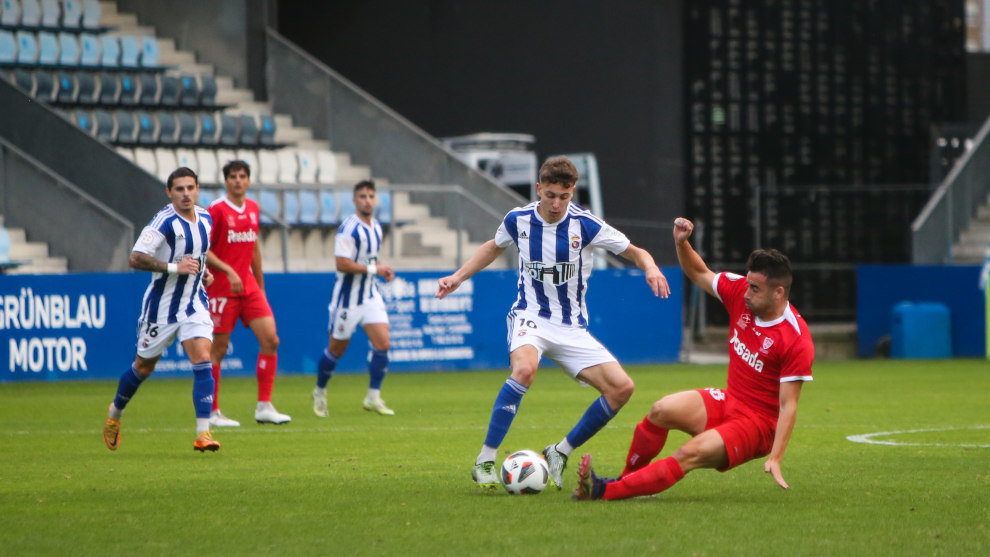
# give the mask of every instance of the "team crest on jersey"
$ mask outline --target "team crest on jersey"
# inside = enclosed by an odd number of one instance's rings
[[[581,239],[580,237],[575,235],[570,238],[571,242],[571,248],[576,249],[580,247],[580,243]]]
[[[549,282],[555,286],[559,286],[571,280],[575,276],[576,266],[573,262],[565,262],[548,265],[542,262],[535,261],[526,264],[528,274],[532,279],[542,282]]]
[[[257,224],[257,218],[255,214],[256,213],[250,213],[250,218],[252,225]]]
[[[236,222],[235,217],[231,216],[227,216],[227,226],[230,227],[234,227],[236,226]]]
[[[773,344],[774,342],[772,338],[766,337],[763,341],[761,352],[766,353],[767,353],[770,348]]]
[[[751,322],[752,316],[747,313],[742,314],[737,322],[737,326],[742,330],[746,330]]]

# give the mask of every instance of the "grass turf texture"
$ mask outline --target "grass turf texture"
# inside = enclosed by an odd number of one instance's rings
[[[316,419],[311,410],[312,377],[287,375],[277,379],[274,403],[294,419],[286,426],[257,425],[251,418],[256,383],[250,378],[225,378],[221,398],[223,410],[244,425],[214,432],[223,446],[217,454],[195,453],[190,378],[146,381],[124,415],[120,450],[106,450],[100,432],[115,382],[0,384],[0,517],[0,545],[5,555],[233,554],[445,555],[533,550],[582,555],[986,555],[990,549],[990,414],[986,392],[990,374],[985,361],[892,361],[818,362],[814,381],[803,388],[797,424],[783,466],[791,490],[781,490],[763,470],[763,459],[725,473],[697,470],[660,496],[606,503],[570,501],[578,457],[587,450],[594,455],[596,470],[607,475],[620,471],[633,428],[656,398],[668,392],[724,384],[724,365],[629,367],[638,387],[631,401],[606,428],[577,452],[565,474],[565,490],[520,497],[474,487],[469,472],[484,436],[494,396],[506,377],[506,371],[391,375],[385,383],[385,398],[398,415],[384,418],[360,409],[367,382],[366,376],[334,376],[329,387],[330,419]],[[536,450],[563,437],[596,395],[550,367],[540,371],[500,452],[500,458],[523,447]],[[877,439],[915,444],[890,446],[850,442],[849,435],[937,428],[941,431],[888,435]],[[672,433],[663,457],[684,441],[684,434]]]

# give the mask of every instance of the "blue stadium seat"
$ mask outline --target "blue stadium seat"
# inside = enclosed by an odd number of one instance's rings
[[[217,85],[214,76],[202,75],[200,77],[200,90],[199,105],[211,107],[216,105]]]
[[[56,96],[57,102],[64,104],[73,104],[76,100],[78,89],[78,84],[75,75],[69,72],[57,72],[58,88],[58,92]]]
[[[97,36],[89,33],[83,33],[79,35],[80,51],[78,62],[79,66],[94,67],[101,65],[101,43]]]
[[[178,143],[178,123],[175,113],[170,111],[162,111],[157,114],[157,119],[159,126],[158,143],[162,145],[171,146]]]
[[[58,38],[54,33],[42,31],[37,34],[38,50],[38,56],[37,61],[38,65],[53,66],[59,65],[59,43]]]
[[[0,11],[0,24],[10,27],[16,27],[20,25],[21,16],[20,13],[20,3],[16,0],[2,0],[2,11]]]
[[[239,128],[240,120],[237,116],[225,113],[220,115],[219,122],[220,133],[218,141],[219,145],[235,147],[239,145],[239,136],[240,132]]]
[[[41,25],[43,28],[54,29],[59,29],[61,26],[61,9],[59,0],[41,0]]]
[[[319,223],[324,225],[335,226],[339,224],[341,219],[337,216],[339,208],[338,197],[337,192],[333,190],[325,189],[319,191],[319,203],[320,207],[319,216]]]
[[[139,38],[131,35],[125,35],[120,37],[120,66],[126,68],[140,68],[141,44]]]
[[[181,75],[179,78],[179,105],[186,107],[195,107],[199,105],[199,99],[200,93],[198,79],[193,75]]]
[[[158,139],[157,132],[157,123],[153,115],[146,111],[139,111],[135,113],[138,129],[137,142],[143,145],[152,145],[156,144]]]
[[[116,137],[115,128],[116,124],[112,114],[108,111],[104,110],[96,110],[94,113],[96,138],[106,143],[111,143],[115,141]]]
[[[74,34],[62,32],[57,34],[58,40],[58,65],[69,67],[78,65],[80,58],[80,45],[78,39]]]
[[[135,115],[133,112],[125,110],[119,110],[114,114],[117,124],[116,143],[121,144],[128,145],[137,143],[137,128]]]
[[[35,34],[28,31],[21,30],[16,32],[17,42],[18,47],[17,54],[17,63],[28,65],[33,65],[37,63],[38,55],[38,47]]]
[[[299,212],[297,220],[298,224],[302,225],[313,226],[319,224],[319,219],[320,203],[316,190],[304,189],[298,192],[299,206]]]
[[[0,29],[0,64],[8,65],[14,63],[17,59],[17,47],[18,43],[15,34],[10,31]]]
[[[348,192],[341,192],[341,207],[339,219],[342,222],[348,217],[356,213],[356,207],[354,203],[353,196]]]
[[[120,67],[121,49],[120,43],[116,37],[107,34],[99,35],[100,39],[100,49],[101,51],[100,64],[105,67],[112,68]]]
[[[268,189],[261,189],[259,192],[259,198],[258,202],[262,212],[261,211],[260,223],[268,225],[274,224],[274,220],[265,213],[279,217],[280,215],[280,206],[278,194],[272,190]]]
[[[216,116],[212,113],[202,112],[197,115],[199,123],[199,132],[198,144],[206,146],[214,146],[218,144],[218,128]]]
[[[211,203],[217,198],[217,190],[210,188],[205,188],[201,187],[198,196],[197,200],[198,204],[207,209]]]
[[[239,145],[256,146],[258,142],[259,131],[257,121],[253,115],[249,114],[242,114],[240,118],[240,124]]]
[[[95,75],[89,72],[76,72],[76,78],[78,89],[76,101],[81,104],[89,105],[98,104],[100,100],[97,91],[97,79]]]
[[[378,201],[376,209],[377,213],[377,218],[382,225],[387,225],[392,223],[392,192],[388,190],[378,190],[376,197],[377,197]]]
[[[139,101],[142,106],[154,106],[158,105],[159,99],[161,92],[161,85],[158,74],[148,72],[141,72],[138,77],[141,91]]]
[[[35,91],[35,80],[33,72],[25,69],[15,69],[12,73],[12,80],[17,86],[27,93],[33,95]]]
[[[34,95],[39,101],[48,103],[53,101],[56,90],[56,84],[54,75],[50,71],[40,70],[34,72],[36,85]]]
[[[191,112],[185,111],[181,111],[177,113],[178,129],[178,143],[187,146],[194,146],[198,144],[198,139],[197,135],[198,127],[196,118]]]
[[[290,225],[299,224],[300,205],[299,192],[296,190],[282,190],[283,208],[283,220]]]
[[[20,0],[21,6],[21,16],[20,25],[23,27],[37,28],[41,26],[41,7],[38,0]]]
[[[141,58],[140,62],[142,67],[148,69],[154,69],[159,67],[159,57],[160,53],[157,38],[153,36],[143,36],[139,39],[141,54]]]
[[[100,29],[101,7],[98,0],[82,0],[82,27],[86,29]]]
[[[72,112],[73,119],[78,126],[89,134],[91,135],[95,135],[96,129],[95,120],[93,115],[90,111],[78,109]]]
[[[100,91],[99,96],[99,103],[105,105],[113,105],[117,103],[121,94],[121,85],[118,76],[112,73],[104,72],[99,74]]]
[[[62,28],[77,29],[80,27],[81,19],[83,14],[82,9],[82,5],[80,0],[64,0],[62,7]]]
[[[134,106],[140,103],[140,89],[138,79],[132,74],[120,74],[120,94],[118,99],[118,103],[125,106]]]
[[[179,104],[179,99],[180,85],[178,77],[170,75],[163,75],[160,77],[161,93],[159,100],[159,105],[166,107],[177,107]]]
[[[270,114],[263,114],[259,117],[261,124],[258,140],[259,145],[266,147],[271,147],[275,145],[275,141],[274,138],[276,130],[276,125],[274,116]]]

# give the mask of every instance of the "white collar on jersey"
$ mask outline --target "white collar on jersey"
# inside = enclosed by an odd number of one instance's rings
[[[233,201],[232,202],[226,194],[221,198],[228,206],[229,206],[239,213],[243,213],[246,208],[246,202],[247,198],[245,196],[244,204],[240,206],[236,205]]]
[[[786,320],[790,324],[794,327],[795,331],[799,333],[801,332],[796,317],[791,309],[790,303],[788,304],[781,316],[771,321],[763,321],[758,317],[754,315],[754,321],[757,326],[766,328],[774,326]]]

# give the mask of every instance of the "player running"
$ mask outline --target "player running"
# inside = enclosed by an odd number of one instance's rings
[[[589,321],[585,298],[593,265],[593,248],[602,247],[631,261],[645,273],[646,282],[656,296],[668,297],[670,291],[666,279],[648,252],[631,244],[626,236],[572,201],[578,179],[576,167],[565,157],[553,157],[544,162],[540,170],[537,188],[538,201],[510,211],[504,218],[493,239],[488,241],[454,274],[440,279],[436,297],[441,298],[456,290],[461,283],[492,263],[512,244],[517,245],[519,256],[518,296],[507,317],[508,339],[511,373],[496,397],[485,440],[472,471],[472,477],[478,486],[489,487],[500,485],[494,461],[499,448],[511,425],[523,397],[533,382],[541,356],[546,356],[559,364],[574,379],[594,386],[602,395],[592,403],[571,431],[558,443],[548,445],[543,452],[549,466],[551,479],[559,490],[562,486],[562,473],[571,452],[598,432],[628,401],[634,390],[634,383],[615,358],[587,329]]]
[[[256,364],[257,400],[254,418],[259,423],[285,424],[291,421],[291,417],[276,410],[270,401],[277,368],[277,350],[279,343],[274,316],[265,294],[259,238],[260,209],[255,201],[246,197],[250,182],[250,167],[245,161],[233,160],[222,167],[227,194],[213,201],[208,209],[214,223],[211,239],[211,248],[207,255],[207,265],[221,272],[215,273],[216,281],[207,289],[214,328],[214,340],[210,356],[215,387],[210,423],[215,427],[238,427],[240,423],[225,416],[219,408],[219,391],[222,361],[227,351],[231,334],[239,318],[252,331],[258,340],[260,348]]]

